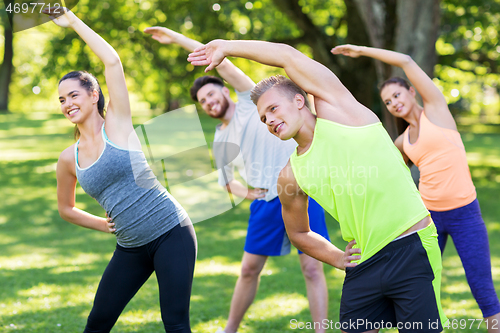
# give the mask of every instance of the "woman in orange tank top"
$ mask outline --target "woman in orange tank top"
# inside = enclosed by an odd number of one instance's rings
[[[487,323],[488,332],[500,332],[500,304],[493,285],[487,231],[481,213],[467,163],[464,146],[444,96],[434,84],[429,76],[407,55],[387,50],[353,45],[343,45],[333,48],[331,53],[354,57],[367,56],[401,68],[415,88],[411,87],[406,80],[397,77],[389,79],[381,85],[380,94],[389,112],[395,117],[402,118],[409,124],[404,133],[395,140],[395,144],[401,152],[405,162],[411,161],[420,168],[420,191],[423,201],[430,212],[438,231],[438,239],[442,252],[446,244],[447,236],[451,236],[464,267],[468,283]],[[423,108],[416,100],[416,89],[422,98]]]

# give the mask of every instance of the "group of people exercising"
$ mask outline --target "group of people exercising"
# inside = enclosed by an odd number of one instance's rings
[[[500,304],[493,285],[487,233],[467,164],[465,149],[443,94],[409,56],[392,51],[360,46],[344,45],[333,48],[332,53],[352,57],[367,56],[403,69],[411,84],[400,78],[392,78],[382,84],[379,94],[390,113],[409,122],[406,130],[393,142],[375,114],[357,101],[329,69],[288,45],[257,41],[235,41],[215,40],[205,45],[164,27],[151,27],[143,31],[164,44],[177,44],[190,52],[188,59],[193,65],[216,69],[221,78],[207,75],[196,79],[189,93],[210,117],[220,120],[213,142],[231,142],[241,147],[238,157],[225,166],[221,161],[228,161],[224,149],[214,155],[219,168],[219,183],[232,194],[252,200],[240,275],[235,286],[226,327],[218,332],[235,333],[258,290],[260,273],[268,257],[288,254],[292,243],[299,251],[300,264],[305,279],[312,320],[318,323],[327,318],[328,294],[323,262],[345,271],[339,322],[344,332],[377,332],[368,323],[386,323],[398,328],[397,323],[422,322],[421,332],[441,332],[447,319],[440,305],[441,257],[448,235],[452,237],[463,264],[468,282],[491,332],[499,332]],[[74,29],[103,63],[109,95],[107,108],[97,78],[84,71],[69,72],[59,82],[59,98],[63,115],[76,126],[77,142],[62,152],[57,165],[57,193],[59,214],[64,219],[79,226],[116,234],[116,249],[101,279],[84,332],[109,332],[127,304],[154,271],[158,280],[162,318],[166,332],[190,332],[189,307],[197,249],[195,232],[187,213],[158,181],[150,169],[134,131],[125,77],[119,56],[110,45],[68,9],[61,13],[53,8],[44,10],[58,26]],[[225,57],[240,57],[283,69],[288,77],[276,75],[256,83]],[[104,208],[107,217],[95,216],[75,207],[76,182]],[[344,252],[330,242],[325,222],[324,209],[339,222],[343,239],[348,242]],[[415,186],[406,163],[409,159],[417,165],[421,173],[419,191]],[[234,102],[223,80],[235,89],[238,101]],[[233,176],[236,167],[247,183],[243,184]],[[423,107],[416,102],[416,91],[422,96]],[[268,174],[257,171],[265,167],[276,172]],[[325,328],[319,325],[315,332],[324,332]],[[400,327],[399,332],[416,331]],[[307,95],[313,96],[314,108]]]

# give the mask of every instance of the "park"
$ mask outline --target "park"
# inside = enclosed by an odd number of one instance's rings
[[[193,221],[198,245],[189,309],[192,332],[215,332],[226,325],[235,283],[240,275],[241,263],[252,201],[227,197],[225,209],[200,200],[210,198],[207,187],[186,180],[196,180],[197,170],[212,176],[210,186],[217,185],[213,143],[218,121],[205,113],[200,105],[191,99],[189,90],[196,78],[204,75],[204,67],[193,66],[187,59],[189,52],[176,45],[162,45],[142,31],[151,26],[167,27],[203,44],[215,39],[242,40],[262,40],[291,45],[332,71],[360,103],[375,113],[393,140],[402,133],[399,121],[388,112],[379,95],[378,86],[389,77],[403,75],[402,70],[367,57],[354,58],[330,53],[333,47],[343,44],[366,45],[410,55],[444,95],[465,147],[468,165],[488,234],[494,289],[500,292],[500,49],[500,3],[493,0],[419,0],[413,1],[355,0],[162,1],[156,0],[65,1],[73,13],[113,47],[121,60],[129,94],[132,122],[136,131],[183,109],[197,127],[197,143],[185,149],[198,147],[212,159],[186,170],[186,161],[194,156],[187,154],[169,161],[167,170],[155,172],[160,181],[185,208]],[[61,152],[75,143],[74,125],[61,114],[58,89],[59,78],[73,70],[85,70],[97,76],[107,102],[109,94],[103,64],[76,32],[36,20],[20,29],[1,3],[0,52],[3,56],[0,76],[0,332],[80,332],[84,329],[99,282],[117,244],[114,235],[76,226],[65,221],[59,214],[56,170]],[[271,256],[262,270],[258,291],[237,332],[315,332],[297,250],[285,256]],[[487,332],[482,313],[471,292],[460,258],[450,237],[442,258],[441,307],[450,322],[445,332]],[[157,279],[154,273],[123,310],[112,332],[163,332]],[[328,313],[323,325],[329,331],[340,332],[339,311],[345,271],[323,264],[328,291]],[[276,74],[285,74],[284,70],[239,58],[229,59],[255,82]],[[106,217],[104,209],[77,184],[76,207],[101,218]],[[346,247],[338,222],[327,212],[326,223],[332,244],[342,250]],[[353,169],[335,169],[339,175],[378,177],[378,170],[350,164]],[[180,145],[180,140],[163,133],[167,145]],[[381,332],[398,331],[387,325]],[[216,195],[223,197],[227,193],[219,189]],[[355,166],[364,172],[354,174]],[[231,87],[231,98],[238,99]],[[175,180],[174,174],[184,175]]]

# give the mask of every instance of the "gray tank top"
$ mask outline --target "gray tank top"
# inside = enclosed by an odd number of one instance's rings
[[[117,241],[120,246],[127,247],[137,247],[147,244],[171,229],[188,217],[186,212],[159,182],[149,166],[143,152],[139,150],[128,150],[115,145],[107,138],[103,123],[102,132],[104,148],[100,156],[93,164],[86,168],[80,168],[78,162],[78,141],[75,145],[76,175],[79,182],[84,191],[96,200],[112,219],[115,224]]]

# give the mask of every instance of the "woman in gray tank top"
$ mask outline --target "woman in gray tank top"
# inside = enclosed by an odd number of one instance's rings
[[[133,127],[129,99],[123,69],[118,55],[111,46],[87,26],[70,11],[58,13],[56,7],[44,10],[58,26],[72,28],[87,44],[105,65],[105,73],[110,99],[104,121],[104,99],[97,80],[91,74],[81,71],[68,73],[59,81],[59,97],[62,112],[66,118],[76,125],[75,134],[79,141],[62,152],[57,165],[57,185],[58,209],[62,218],[76,225],[116,235],[117,241],[116,249],[101,279],[84,332],[109,332],[126,305],[154,271],[158,279],[162,319],[166,332],[191,332],[189,322],[189,305],[196,253],[196,238],[192,224],[185,211],[157,180],[148,165]],[[75,191],[77,180],[88,195],[97,200],[104,209],[108,217],[104,218],[90,214],[75,207]]]

